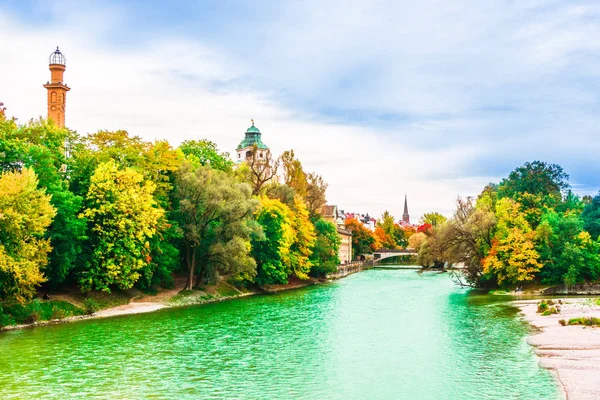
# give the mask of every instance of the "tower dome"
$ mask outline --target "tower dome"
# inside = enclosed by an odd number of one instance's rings
[[[60,51],[58,45],[56,49],[53,53],[50,54],[49,59],[49,64],[52,65],[61,65],[66,66],[66,58]]]
[[[261,137],[261,133],[258,128],[254,124],[254,120],[252,120],[252,125],[246,130],[244,139],[240,143],[237,148],[238,151],[246,148],[250,148],[256,145],[258,149],[264,150],[268,150],[268,146],[263,143]]]

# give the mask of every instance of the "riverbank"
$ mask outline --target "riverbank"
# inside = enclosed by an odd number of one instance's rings
[[[568,322],[570,318],[591,317],[600,318],[600,307],[591,299],[583,299],[567,298],[561,300],[560,313],[544,316],[537,312],[537,304],[540,300],[529,300],[515,301],[514,305],[518,307],[526,321],[536,329],[536,333],[530,336],[526,342],[535,347],[535,352],[540,358],[540,366],[553,371],[564,392],[566,399],[571,400],[600,398],[600,387],[597,383],[597,378],[600,372],[600,328],[576,325],[561,326],[560,319]]]
[[[234,299],[254,295],[274,293],[301,288],[321,283],[322,281],[313,278],[302,280],[292,278],[286,285],[268,285],[261,287],[241,289],[222,281],[215,285],[208,285],[199,290],[183,291],[185,280],[176,283],[176,288],[163,290],[154,295],[145,295],[135,289],[130,291],[130,298],[127,303],[106,308],[89,314],[72,316],[64,318],[46,320],[0,327],[0,332],[5,331],[65,323],[91,319],[96,319],[153,312],[167,308],[206,304]],[[73,304],[78,307],[83,307],[81,299],[77,296],[61,294],[51,297]],[[121,298],[124,293],[119,293],[114,295]]]

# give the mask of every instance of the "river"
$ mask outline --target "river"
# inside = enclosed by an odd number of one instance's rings
[[[474,295],[454,285],[448,275],[394,270],[369,270],[334,282],[272,295],[258,296],[200,306],[166,309],[154,313],[87,321],[0,333],[0,393],[2,398],[184,398],[289,399],[559,399],[559,391],[550,373],[539,367],[532,349],[525,341],[529,329],[505,300],[492,296]]]

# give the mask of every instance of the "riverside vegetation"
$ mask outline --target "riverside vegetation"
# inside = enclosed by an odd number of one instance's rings
[[[259,163],[255,150],[248,161],[235,168],[228,154],[219,151],[214,143],[206,140],[188,140],[175,149],[166,141],[147,142],[124,131],[103,131],[83,136],[42,119],[19,125],[0,110],[0,326],[72,316],[115,305],[112,296],[105,302],[102,293],[116,293],[133,287],[150,294],[160,287],[172,288],[175,276],[186,276],[186,291],[225,280],[234,286],[287,284],[289,278],[305,280],[312,276],[319,277],[336,270],[340,242],[335,225],[320,218],[320,208],[325,204],[327,185],[319,175],[306,172],[292,150]],[[77,288],[86,295],[82,308],[60,301],[44,301],[38,298],[43,293],[53,293],[67,288]]]
[[[476,198],[458,199],[453,218],[428,230],[418,245],[420,263],[425,266],[463,263],[464,269],[454,277],[462,284],[485,288],[520,288],[524,285],[571,285],[584,282],[597,282],[600,276],[600,195],[579,197],[573,193],[568,183],[568,176],[559,165],[536,161],[517,168],[498,184],[488,184]]]

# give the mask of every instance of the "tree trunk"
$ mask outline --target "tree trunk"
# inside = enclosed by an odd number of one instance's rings
[[[188,271],[189,273],[185,289],[188,290],[192,290],[194,282],[195,260],[195,248],[190,251],[190,247],[188,247],[186,252],[186,256],[188,263]],[[191,252],[191,257],[190,255]]]

